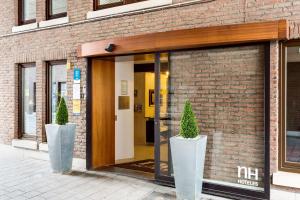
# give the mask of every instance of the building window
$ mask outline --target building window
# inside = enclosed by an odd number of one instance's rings
[[[47,19],[53,19],[62,17],[66,17],[67,15],[67,0],[47,0]]]
[[[61,98],[62,97],[67,98],[67,73],[66,62],[64,61],[57,61],[55,62],[49,62],[48,65],[48,94],[48,115],[47,113],[48,120],[47,118],[48,123],[55,123],[57,106]]]
[[[32,23],[36,22],[36,0],[19,0],[19,25]]]
[[[144,0],[95,0],[94,3],[94,9],[96,10],[108,8],[127,4],[135,3],[143,1],[146,1]]]
[[[282,45],[283,59],[281,70],[281,120],[280,151],[280,165],[282,170],[294,172],[300,172],[300,77],[300,41],[299,44],[286,45]]]
[[[36,69],[35,64],[22,64],[20,67],[20,85],[21,83],[20,90],[20,111],[21,133],[21,137],[28,136],[35,136],[36,134]]]

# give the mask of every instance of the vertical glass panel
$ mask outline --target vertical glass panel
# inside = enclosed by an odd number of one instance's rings
[[[171,137],[172,131],[172,126],[173,120],[171,120],[172,115],[171,108],[171,104],[170,100],[173,99],[169,96],[173,93],[171,91],[171,87],[169,77],[170,70],[169,67],[168,58],[168,54],[161,54],[160,57],[160,103],[160,158],[160,169],[161,175],[167,176],[171,176],[172,172],[172,162],[171,158],[169,142],[169,138]]]
[[[28,20],[35,19],[36,17],[36,0],[23,0],[23,20]]]
[[[60,14],[58,13],[63,13],[67,12],[67,0],[51,0],[51,15]]]
[[[104,5],[118,3],[123,2],[123,0],[98,0],[99,5]]]
[[[242,47],[223,48],[202,50],[196,50],[173,52],[169,54],[169,64],[165,65],[161,62],[160,113],[160,174],[170,176],[173,174],[168,140],[170,136],[177,135],[179,131],[180,120],[185,101],[190,100],[197,118],[201,134],[208,136],[204,177],[206,182],[246,189],[263,191],[264,185],[264,50],[263,46],[246,46]]]
[[[64,97],[66,101],[67,99],[67,69],[65,64],[60,64],[62,65],[52,65],[51,68],[51,90],[50,88],[51,94],[51,101],[50,99],[51,104],[50,107],[51,105],[50,111],[51,109],[51,113],[50,120],[51,118],[51,123],[55,123],[56,116],[56,112],[57,106],[59,102],[61,97]]]
[[[300,162],[300,56],[299,52],[300,46],[296,47],[287,47],[287,54],[286,77],[286,161],[293,162]]]
[[[32,135],[36,135],[36,68],[34,67],[24,67],[26,68],[22,68],[22,101],[23,129],[23,133],[25,134]]]

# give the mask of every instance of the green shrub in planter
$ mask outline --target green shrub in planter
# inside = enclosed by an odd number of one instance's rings
[[[62,96],[57,107],[56,118],[56,124],[47,124],[45,125],[47,137],[48,149],[51,165],[53,172],[59,173],[63,173],[71,171],[72,167],[73,153],[74,148],[75,134],[76,124],[72,123],[68,123],[68,109],[65,100]]]
[[[60,125],[64,125],[68,123],[68,111],[66,103],[64,97],[61,97],[61,99],[59,103],[56,115],[56,124]]]
[[[198,200],[203,198],[201,198],[203,179],[205,156],[206,150],[207,136],[203,135],[199,135],[199,129],[197,123],[197,121],[190,102],[186,101],[182,115],[180,125],[179,138],[178,136],[174,136],[170,138],[170,143],[171,151],[175,182],[177,199],[188,200]]]
[[[194,113],[192,109],[192,106],[189,100],[188,99],[185,103],[183,112],[180,123],[180,130],[179,135],[183,137],[184,138],[194,138],[198,136],[199,134],[199,129],[197,124],[197,120]]]

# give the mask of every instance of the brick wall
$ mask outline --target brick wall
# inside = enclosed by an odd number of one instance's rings
[[[278,150],[279,118],[279,46],[278,42],[271,42],[270,49],[270,55],[271,59],[270,64],[270,97],[270,168],[271,174],[279,169],[278,168]]]
[[[201,133],[208,136],[207,152],[205,166],[205,178],[214,180],[237,183],[237,167],[242,166],[254,168],[258,168],[259,174],[260,187],[263,187],[262,176],[263,178],[264,148],[264,68],[264,50],[263,46],[248,46],[244,47],[240,47],[178,52],[171,54],[171,85],[172,87],[171,106],[170,110],[174,119],[176,127],[174,128],[173,133],[178,133],[178,126],[185,99],[189,99],[197,116],[200,126]]]
[[[126,36],[152,32],[189,28],[260,21],[288,18],[290,25],[290,38],[298,38],[300,33],[300,1],[296,0],[218,0],[208,3],[197,3],[187,6],[181,4],[173,8],[160,9],[150,12],[143,12],[116,17],[112,17],[91,21],[84,21],[86,13],[92,9],[92,0],[78,1],[68,0],[68,14],[72,23],[65,26],[19,34],[12,34],[11,29],[16,23],[16,0],[12,1],[3,1],[0,8],[0,95],[0,142],[8,144],[17,132],[17,114],[16,109],[18,104],[17,97],[17,75],[16,64],[26,62],[36,62],[38,76],[42,76],[45,69],[45,61],[67,59],[82,69],[82,86],[85,86],[86,60],[76,57],[76,49],[81,43],[120,36]],[[278,146],[278,42],[272,42],[271,47],[271,136],[271,165],[272,171],[277,171]],[[85,158],[85,101],[82,101],[82,111],[80,116],[71,116],[71,120],[78,122],[76,144],[76,156]],[[45,78],[38,77],[37,92],[37,123],[39,139],[41,141],[42,125],[45,120],[45,99],[44,95],[45,89]],[[45,20],[45,0],[37,0],[37,21]],[[68,103],[71,113],[71,99],[72,70],[68,74],[69,96]],[[174,4],[186,2],[188,0],[173,0]]]

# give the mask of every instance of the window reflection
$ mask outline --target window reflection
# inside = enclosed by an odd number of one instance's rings
[[[36,18],[36,0],[23,0],[23,20],[31,20]]]
[[[26,134],[31,135],[35,135],[36,133],[36,70],[35,66],[23,66],[22,69],[22,101],[23,129],[23,133]]]
[[[50,68],[51,83],[50,88],[51,99],[50,100],[51,104],[50,105],[50,109],[51,113],[50,120],[51,123],[55,123],[56,113],[57,106],[59,102],[61,97],[67,98],[67,69],[65,64],[58,64],[56,65],[51,65]]]
[[[52,0],[51,7],[51,15],[53,15],[67,12],[67,0]]]
[[[300,162],[300,77],[300,64],[299,47],[287,47],[287,54],[286,77],[286,160],[290,162]]]
[[[160,106],[160,175],[169,176],[173,176],[169,142],[170,137],[179,133],[179,126],[182,111],[186,100],[190,100],[197,118],[201,133],[208,136],[204,175],[205,181],[210,183],[254,190],[263,191],[264,183],[264,73],[264,50],[262,46],[247,46],[241,47],[202,50],[180,51],[171,52],[169,55],[169,62],[165,63],[161,61],[160,88],[161,97]],[[245,169],[250,176],[245,177]],[[248,155],[252,155],[250,160]]]

